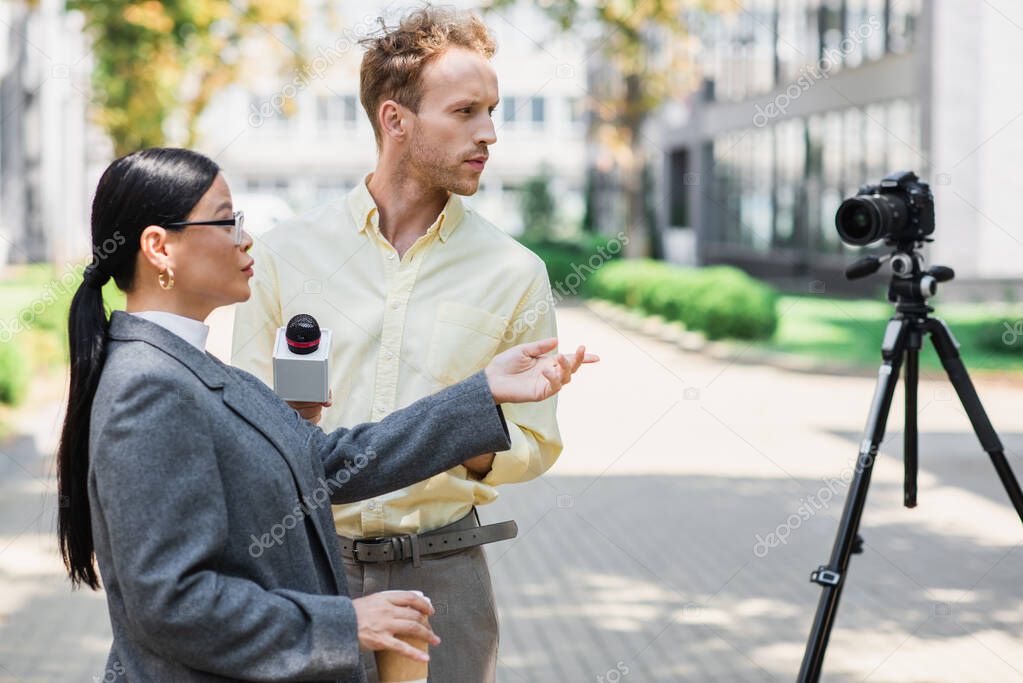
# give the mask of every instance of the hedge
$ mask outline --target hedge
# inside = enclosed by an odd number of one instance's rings
[[[689,268],[651,260],[621,260],[603,266],[586,281],[584,295],[607,300],[682,323],[688,329],[703,332],[708,339],[734,338],[739,339],[768,339],[773,335],[778,323],[776,307],[778,294],[774,288],[749,276],[739,269],[728,266]]]
[[[557,291],[560,284],[574,290],[573,283],[580,278],[580,273],[586,276],[592,271],[619,257],[623,246],[617,237],[586,236],[573,240],[519,240],[545,262],[552,287]]]

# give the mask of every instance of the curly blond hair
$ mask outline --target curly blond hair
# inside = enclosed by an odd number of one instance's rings
[[[421,76],[425,65],[449,48],[458,47],[476,51],[489,60],[496,51],[496,44],[482,20],[474,13],[449,7],[428,6],[405,15],[396,27],[388,28],[381,18],[381,33],[359,41],[367,48],[362,60],[360,70],[360,100],[370,119],[379,147],[382,137],[377,115],[380,103],[390,98],[417,113],[421,100]]]

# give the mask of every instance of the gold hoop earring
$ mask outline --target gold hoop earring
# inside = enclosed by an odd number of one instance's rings
[[[168,266],[165,272],[158,273],[158,281],[161,288],[165,290],[171,290],[174,286],[175,283],[172,269]]]

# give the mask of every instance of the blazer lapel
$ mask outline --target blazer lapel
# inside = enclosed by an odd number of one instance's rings
[[[222,394],[224,402],[241,417],[261,433],[276,449],[288,464],[303,504],[307,506],[316,504],[312,488],[314,483],[309,476],[311,464],[308,460],[303,464],[295,465],[294,442],[291,449],[279,437],[292,428],[278,416],[276,406],[266,405],[262,397],[246,388],[240,381],[232,379],[225,384]],[[329,531],[323,527],[321,515],[317,514],[315,510],[310,510],[308,514],[331,565],[334,570],[334,582],[338,592],[343,593],[344,588],[338,581],[338,571],[342,570],[338,553],[336,533],[332,527]]]
[[[155,346],[176,359],[211,389],[220,389],[221,398],[228,407],[262,434],[274,447],[289,467],[301,501],[313,501],[310,477],[310,463],[295,464],[294,443],[290,449],[282,437],[290,428],[279,416],[279,406],[268,405],[259,393],[247,387],[230,369],[208,353],[201,352],[177,335],[154,323],[122,311],[114,311],[111,316],[108,334],[112,339],[141,341]],[[343,593],[344,587],[339,583],[338,574],[342,571],[335,532],[324,529],[319,515],[312,511],[311,520],[333,570],[333,578],[338,594]]]

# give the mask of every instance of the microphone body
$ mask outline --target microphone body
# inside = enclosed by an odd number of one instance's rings
[[[317,326],[310,316],[301,316],[312,321],[312,326],[316,328],[312,335],[318,335],[318,344],[314,343],[315,337],[303,336],[294,323],[300,316],[296,316],[287,326],[278,328],[273,355],[273,368],[274,390],[283,400],[322,403],[327,401],[329,396],[329,358],[331,343],[331,331]]]

